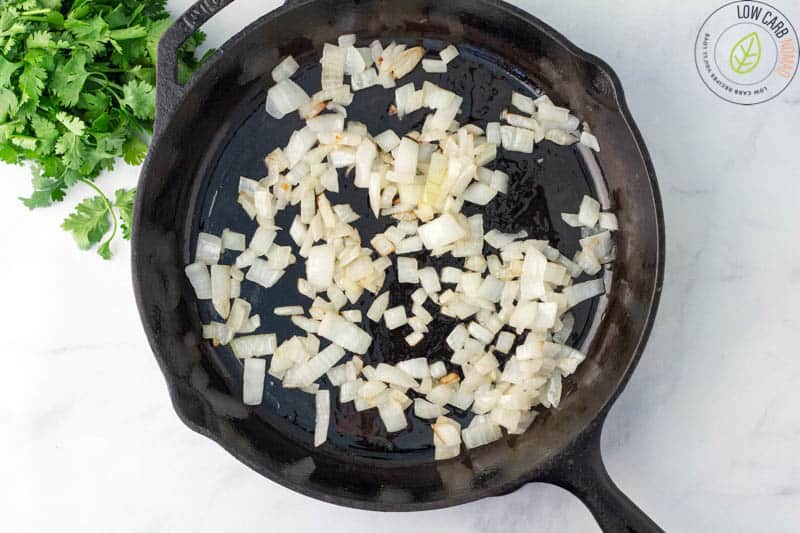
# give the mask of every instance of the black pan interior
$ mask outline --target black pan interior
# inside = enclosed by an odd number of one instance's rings
[[[224,53],[209,67],[206,81],[194,85],[152,152],[140,193],[148,198],[138,221],[140,247],[135,250],[134,262],[145,319],[180,415],[194,428],[210,436],[258,471],[296,489],[327,500],[340,491],[339,503],[379,508],[390,504],[418,508],[468,500],[505,491],[534,476],[537,469],[580,432],[604,406],[624,378],[646,326],[658,262],[657,222],[649,174],[635,139],[616,100],[612,79],[600,68],[574,54],[511,8],[480,2],[313,2],[261,19],[226,46]],[[609,300],[581,305],[572,344],[588,350],[590,357],[571,382],[561,408],[542,417],[526,435],[501,441],[446,463],[433,463],[430,428],[410,415],[411,431],[387,435],[374,412],[356,413],[350,404],[335,407],[329,442],[315,450],[311,444],[314,413],[312,397],[268,381],[263,406],[247,409],[239,402],[241,366],[227,349],[213,349],[199,339],[199,325],[214,318],[210,307],[196,304],[181,269],[191,259],[198,230],[218,233],[226,227],[252,235],[253,226],[235,202],[239,176],[259,177],[264,174],[263,157],[302,125],[296,116],[275,122],[262,110],[271,69],[284,55],[293,54],[303,66],[297,80],[312,93],[319,84],[318,56],[323,43],[354,31],[365,45],[374,38],[424,44],[435,51],[445,42],[457,44],[463,53],[443,76],[417,72],[402,82],[429,80],[466,96],[461,121],[484,125],[508,105],[512,89],[534,95],[543,91],[590,123],[604,145],[597,162],[606,178],[596,182],[578,148],[541,144],[533,155],[503,153],[496,166],[512,175],[512,193],[483,208],[486,229],[524,230],[569,252],[576,250],[578,233],[561,222],[559,213],[575,211],[583,193],[599,195],[618,213],[623,229],[618,235],[619,259],[607,281],[613,289]],[[377,338],[367,362],[395,361],[420,355],[446,360],[443,339],[453,324],[442,316],[422,345],[410,351],[402,339],[406,330],[389,336],[381,325],[362,324]],[[266,292],[245,282],[243,292],[263,319],[262,331],[276,331],[281,340],[298,333],[288,321],[272,316],[272,307],[299,302],[294,285],[302,266],[295,265],[276,288]],[[420,127],[424,111],[400,121],[386,113],[393,94],[378,87],[360,92],[348,112],[375,133],[391,128],[406,131]],[[368,214],[366,195],[341,176],[342,193],[330,196],[334,203],[350,203],[359,213]],[[356,224],[365,240],[384,225],[367,216]],[[409,290],[389,278],[385,287],[395,293],[393,304],[405,303]],[[288,228],[293,212],[278,219],[278,224]],[[456,412],[456,417],[468,422],[469,414]],[[288,233],[278,242],[289,245]],[[299,37],[296,28],[308,29]]]
[[[468,205],[463,211],[468,215],[483,213],[485,231],[496,229],[506,232],[526,231],[535,238],[547,240],[571,254],[578,249],[579,230],[566,226],[561,219],[560,212],[575,212],[583,194],[594,194],[591,177],[577,146],[564,147],[544,142],[531,154],[505,152],[493,166],[513,176],[509,196],[498,195],[487,207]],[[232,123],[231,133],[206,158],[211,168],[209,178],[203,180],[191,227],[187,260],[191,260],[198,230],[219,235],[225,227],[252,235],[255,227],[237,203],[239,176],[264,177],[263,156],[279,146],[285,146],[291,133],[305,125],[296,114],[279,121],[264,113],[266,79],[227,119]],[[375,410],[358,413],[352,403],[339,404],[338,391],[323,378],[320,385],[333,391],[332,429],[329,436],[330,451],[355,458],[429,463],[433,455],[432,434],[429,423],[411,416],[411,429],[387,435]],[[428,75],[420,69],[401,83],[414,82],[417,88],[426,80],[466,96],[461,120],[484,127],[488,121],[497,121],[501,111],[508,106],[513,89],[536,96],[541,90],[513,77],[498,59],[461,45],[461,56],[449,65],[447,74]],[[429,335],[417,346],[411,349],[403,338],[413,330],[408,326],[392,331],[365,318],[373,296],[367,293],[356,306],[365,317],[360,325],[376,339],[365,359],[366,364],[393,363],[418,356],[443,361],[455,372],[444,338],[459,321],[437,314],[437,306],[427,301],[427,309],[436,317]],[[256,412],[263,422],[311,447],[312,443],[315,411],[313,396],[298,390],[283,389],[279,381],[268,378],[264,404]],[[297,262],[274,288],[268,291],[245,280],[242,294],[264,320],[258,333],[277,332],[281,340],[304,333],[286,317],[275,317],[271,310],[278,305],[308,305],[310,301],[296,293],[297,277],[306,277],[302,261]],[[348,119],[364,122],[375,135],[390,128],[398,132],[419,131],[427,113],[423,109],[402,120],[387,113],[395,92],[376,87],[358,93],[348,112]],[[365,243],[392,224],[388,216],[378,220],[371,216],[365,189],[355,188],[343,169],[340,173],[341,193],[328,195],[333,204],[348,203],[364,217],[355,224]],[[209,348],[209,373],[226,377],[224,386],[233,392],[241,390],[242,365],[227,347]],[[295,79],[311,94],[319,90],[320,69],[316,53],[300,59],[305,67]],[[410,310],[412,292],[417,286],[397,283],[393,268],[384,287],[392,293],[391,306],[403,305]],[[576,324],[573,346],[585,339],[596,303],[586,302],[575,310]],[[439,268],[448,265],[463,268],[463,261],[451,257],[433,258],[419,252],[420,267],[432,264]],[[298,212],[298,206],[283,211],[275,222],[287,229]],[[200,302],[200,316],[204,323],[219,319],[209,302]],[[466,426],[472,414],[453,408],[453,416]],[[297,249],[287,232],[280,233],[277,242]],[[426,40],[425,48],[436,51],[447,45]],[[236,253],[228,253],[222,261],[232,265]],[[405,38],[389,35],[386,42]],[[494,253],[487,244],[485,254]]]

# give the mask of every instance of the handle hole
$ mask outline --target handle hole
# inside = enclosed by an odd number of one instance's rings
[[[181,51],[196,50],[196,57],[206,60],[229,39],[240,32],[252,22],[280,7],[284,2],[277,0],[266,1],[260,0],[236,0],[199,27],[198,31],[206,36],[199,44],[195,37],[191,37],[180,47]],[[187,83],[191,77],[191,72],[181,60],[178,68],[177,79],[179,84],[183,85]],[[179,52],[179,59],[186,56]],[[235,10],[227,8],[235,5]]]

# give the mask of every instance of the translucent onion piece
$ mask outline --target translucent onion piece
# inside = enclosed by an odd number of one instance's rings
[[[389,292],[385,292],[376,297],[367,312],[367,317],[374,322],[379,322],[382,318],[385,311],[388,307],[390,294]]]
[[[447,414],[447,410],[441,406],[431,403],[426,400],[417,397],[414,401],[414,415],[423,419],[434,419],[440,416]]]
[[[372,337],[358,326],[335,314],[330,313],[325,316],[320,324],[318,334],[323,337],[341,346],[347,350],[362,355],[366,352],[372,342]]]
[[[535,112],[535,107],[533,99],[529,97],[516,92],[512,93],[511,104],[519,110],[532,116]]]
[[[314,437],[314,446],[317,447],[323,444],[327,439],[327,435],[330,422],[330,395],[329,391],[320,389],[315,396],[315,405],[316,409]]]
[[[405,310],[401,305],[387,310],[383,314],[383,318],[388,329],[392,330],[402,326],[408,322]]]
[[[244,359],[255,357],[260,357],[273,354],[276,348],[277,338],[275,334],[263,334],[261,335],[253,335],[237,337],[231,341],[231,347],[237,358]]]
[[[195,258],[195,262],[200,263],[204,263],[210,265],[218,264],[222,248],[222,241],[219,237],[206,233],[200,232],[198,236]]]
[[[408,423],[401,404],[391,398],[378,404],[378,408],[379,414],[386,428],[387,432],[397,432],[407,427]]]
[[[243,403],[246,405],[260,405],[263,397],[264,382],[266,373],[266,361],[262,359],[247,359],[244,361],[243,384]]]
[[[273,313],[277,316],[285,316],[302,315],[304,312],[302,306],[285,306],[283,307],[278,307],[274,308]]]
[[[429,249],[433,249],[440,248],[466,237],[466,231],[451,214],[447,213],[438,218],[420,227],[418,231],[419,235],[422,240],[425,247]]]
[[[323,55],[321,61],[322,66],[321,85],[323,90],[333,89],[343,85],[346,56],[346,49],[326,43],[323,48]]]
[[[277,119],[281,119],[288,114],[295,111],[310,100],[308,94],[298,85],[289,79],[284,79],[268,90],[266,105],[266,111],[273,117]]]
[[[296,73],[299,68],[299,66],[295,59],[290,55],[285,58],[273,69],[271,74],[274,81],[278,83],[290,78]]]
[[[447,63],[440,59],[423,59],[422,64],[423,70],[428,73],[447,73]]]
[[[230,311],[230,296],[231,288],[230,267],[225,265],[212,265],[210,270],[211,286],[211,297],[213,306],[215,310],[223,319],[227,319]]]
[[[312,248],[306,262],[306,272],[308,282],[316,289],[320,291],[326,290],[331,285],[334,271],[335,257],[335,253],[334,248],[330,245],[320,245]]]
[[[454,45],[450,45],[446,47],[446,48],[439,52],[440,59],[446,64],[449,63],[459,55],[458,49]]]
[[[237,297],[232,305],[228,320],[227,325],[233,332],[239,332],[248,319],[251,311],[251,304]]]
[[[600,148],[599,143],[597,137],[590,133],[583,131],[580,138],[580,143],[590,148],[596,152],[600,152]]]
[[[211,279],[208,266],[203,263],[195,263],[188,265],[185,269],[185,273],[195,291],[196,297],[200,300],[208,300],[212,298],[212,292]]]
[[[619,227],[618,221],[616,215],[612,213],[601,213],[599,217],[599,224],[601,228],[611,231],[618,231]]]

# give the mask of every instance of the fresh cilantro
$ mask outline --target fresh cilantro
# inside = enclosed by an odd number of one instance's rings
[[[139,165],[144,162],[147,150],[147,144],[136,136],[130,136],[123,145],[124,160],[131,165]]]
[[[108,203],[103,196],[98,195],[84,200],[77,205],[74,213],[70,214],[62,224],[62,228],[72,233],[75,240],[81,249],[86,250],[101,241],[104,236],[111,228]]]
[[[135,194],[135,189],[120,189],[115,192],[115,197],[114,206],[118,209],[121,226],[124,238],[129,239],[132,226],[133,206]]]
[[[32,210],[63,200],[69,188],[80,181],[94,189],[95,195],[80,202],[63,224],[84,250],[98,244],[98,253],[105,258],[111,257],[110,244],[120,226],[124,238],[130,237],[134,189],[118,189],[112,203],[92,181],[103,171],[112,168],[120,157],[133,166],[144,162],[155,113],[155,72],[157,43],[171,23],[164,0],[2,0],[0,4],[0,161],[12,164],[31,164],[33,192],[21,201]],[[208,56],[198,59],[194,53],[205,37],[198,32],[180,49],[178,65],[179,78],[185,82]]]
[[[45,86],[45,81],[48,75],[47,72],[41,65],[28,63],[19,77],[18,84],[21,95],[20,100],[24,102],[29,100],[38,102]]]
[[[129,108],[135,116],[141,119],[153,119],[155,115],[155,88],[146,82],[134,80],[128,83],[123,87],[124,97],[122,100],[122,104]]]
[[[49,86],[50,91],[58,97],[61,104],[67,107],[74,107],[78,102],[84,85],[89,75],[85,67],[86,63],[86,55],[78,52],[74,52],[71,58],[54,72],[51,80]]]

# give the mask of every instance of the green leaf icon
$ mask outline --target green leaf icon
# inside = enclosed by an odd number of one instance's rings
[[[757,32],[752,32],[744,37],[735,44],[730,54],[730,65],[734,73],[743,75],[752,72],[758,65],[762,56],[762,47],[760,39]]]

